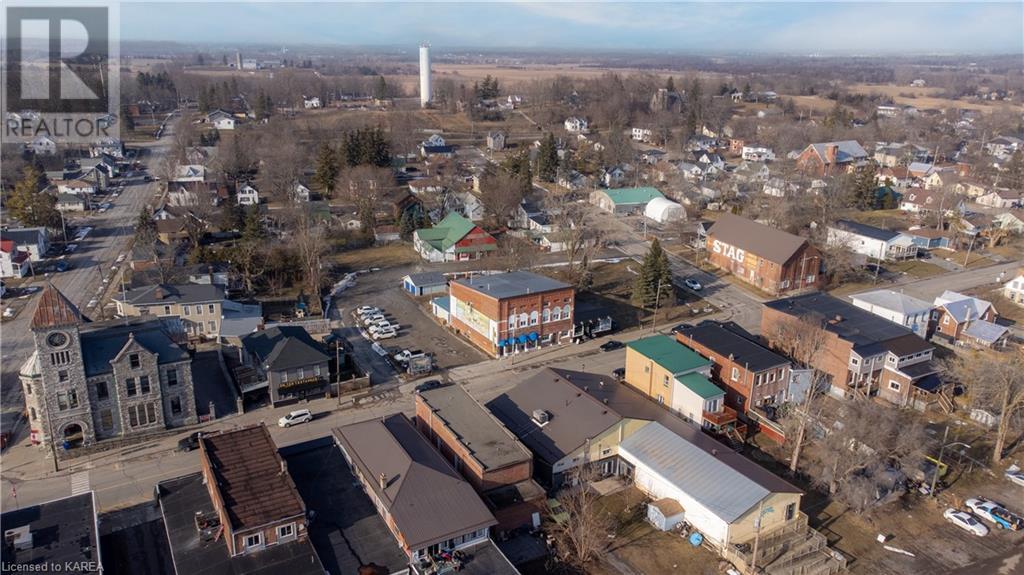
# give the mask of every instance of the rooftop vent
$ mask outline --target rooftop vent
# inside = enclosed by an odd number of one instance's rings
[[[30,526],[27,525],[7,530],[4,533],[5,542],[9,545],[13,546],[15,550],[24,550],[31,549],[33,545],[33,538]]]
[[[532,412],[532,418],[538,425],[543,426],[547,424],[551,420],[551,415],[548,411],[541,409],[537,409]]]

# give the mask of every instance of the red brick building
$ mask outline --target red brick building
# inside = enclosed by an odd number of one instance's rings
[[[418,393],[415,399],[416,417],[414,421],[417,428],[445,458],[479,493],[496,518],[500,529],[511,529],[530,524],[532,515],[543,511],[545,494],[543,489],[533,481],[533,454],[519,440],[459,385],[450,385]]]
[[[868,159],[868,154],[856,140],[848,140],[840,141],[810,144],[801,153],[796,161],[797,167],[809,174],[820,176],[835,175],[846,172],[857,167]]]
[[[499,274],[478,276],[451,282],[448,303],[449,324],[454,330],[491,355],[498,356],[560,343],[567,340],[572,333],[575,293],[572,286],[547,277],[527,272],[510,272]]]
[[[932,313],[933,337],[937,336],[951,343],[957,342],[970,337],[968,331],[974,324],[983,323],[994,324],[998,314],[993,305],[988,301],[951,291],[947,291],[935,299],[935,308]]]
[[[787,292],[820,287],[825,279],[821,273],[822,259],[820,252],[804,238],[728,213],[723,213],[707,232],[706,248],[708,261],[750,284],[770,294],[777,295]]]

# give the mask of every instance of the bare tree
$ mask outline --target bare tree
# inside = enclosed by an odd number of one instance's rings
[[[348,170],[342,174],[339,189],[344,196],[356,206],[359,216],[363,222],[371,228],[363,232],[372,233],[372,226],[376,224],[375,213],[379,203],[385,195],[394,185],[394,177],[390,169],[366,165],[361,165]]]
[[[322,279],[321,270],[322,257],[327,249],[327,233],[326,224],[317,218],[308,205],[303,205],[293,210],[292,223],[292,241],[302,265],[307,287],[310,293],[312,310],[317,311],[321,309],[320,292]]]
[[[267,142],[260,154],[261,162],[258,178],[258,184],[261,190],[266,190],[269,195],[281,202],[293,202],[295,198],[296,188],[303,166],[301,150],[293,137],[284,136]],[[283,133],[289,133],[286,129]]]
[[[605,230],[593,222],[590,205],[569,200],[566,195],[559,198],[549,195],[546,208],[557,229],[550,236],[561,244],[567,257],[567,275],[577,287],[585,287],[589,282],[589,265],[594,253],[600,248]]]
[[[586,565],[598,560],[604,555],[608,539],[608,533],[614,529],[614,522],[600,506],[599,495],[592,487],[594,472],[584,469],[578,469],[574,477],[576,480],[575,485],[562,489],[557,498],[568,517],[563,521],[555,524],[552,534],[554,538],[560,560],[582,572],[586,572]]]
[[[511,235],[506,233],[502,237],[499,242],[499,251],[504,257],[505,263],[505,267],[510,270],[530,270],[537,264],[538,258],[538,247],[526,238]]]
[[[497,225],[504,225],[515,212],[525,196],[522,177],[509,173],[504,170],[498,170],[493,174],[489,174],[484,177],[480,187],[480,199],[488,213]]]
[[[946,372],[961,382],[968,384],[970,402],[977,407],[991,411],[998,419],[991,460],[994,465],[1002,461],[1009,433],[1020,414],[1024,413],[1024,351],[1019,348],[1007,352],[981,351],[962,353],[946,365]]]

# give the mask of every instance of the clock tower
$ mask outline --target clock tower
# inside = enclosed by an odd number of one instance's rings
[[[22,379],[34,438],[40,441],[53,441],[56,450],[69,449],[90,445],[96,440],[79,330],[83,322],[81,312],[53,284],[48,284],[43,290],[30,326],[36,349],[34,366],[31,359],[23,369]],[[24,373],[29,368],[32,374]]]

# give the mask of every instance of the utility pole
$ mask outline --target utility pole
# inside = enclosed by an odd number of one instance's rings
[[[973,235],[972,236],[971,241],[969,245],[969,248],[965,256],[965,260],[963,265],[966,267],[968,265],[969,259],[970,254],[973,248],[973,246],[977,236],[977,234]]]
[[[759,537],[764,504],[763,498],[759,504],[758,513],[755,522],[755,536],[751,559],[750,572],[753,574],[757,572],[756,564],[757,562],[757,557],[759,542]]]
[[[655,330],[656,326],[657,313],[658,313],[660,301],[660,293],[663,282],[659,279],[656,291],[656,297],[654,313],[652,319],[651,331],[653,332]]]
[[[935,490],[938,478],[941,470],[942,459],[948,435],[949,428],[948,424],[945,428],[943,437],[937,461],[930,488],[930,494],[933,498],[935,495]]]

